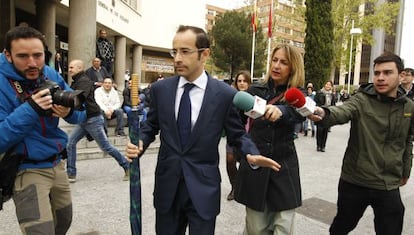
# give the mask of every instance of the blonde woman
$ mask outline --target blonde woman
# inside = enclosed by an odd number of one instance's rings
[[[249,132],[261,154],[279,163],[281,167],[279,172],[268,170],[270,169],[252,167],[242,158],[235,187],[235,200],[246,206],[246,219],[245,234],[292,234],[295,214],[295,209],[302,204],[298,159],[294,143],[294,127],[305,120],[295,109],[287,104],[284,99],[284,92],[291,87],[304,87],[304,68],[302,56],[296,49],[286,44],[282,44],[274,48],[271,55],[270,69],[262,84],[253,85],[246,91],[267,100],[269,104],[273,104],[281,114],[276,121],[271,121],[265,118],[254,119]]]

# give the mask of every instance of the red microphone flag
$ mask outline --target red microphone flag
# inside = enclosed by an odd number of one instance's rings
[[[305,98],[304,94],[299,89],[295,88],[291,88],[286,91],[285,95],[285,99],[288,103],[290,105],[294,107],[295,107],[296,111],[304,117],[306,117],[313,114],[315,110],[316,104],[313,100],[312,98],[308,97]]]
[[[273,4],[271,4],[271,7],[269,13],[268,29],[268,38],[271,38],[272,36],[272,13],[273,9],[272,8]]]
[[[297,88],[293,87],[293,88],[288,89],[285,94],[285,100],[291,105],[297,108],[303,107],[305,105],[306,101],[304,94]]]

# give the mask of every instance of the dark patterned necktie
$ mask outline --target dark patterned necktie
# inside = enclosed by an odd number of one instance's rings
[[[188,141],[191,133],[191,103],[189,95],[190,90],[196,85],[189,83],[188,83],[184,85],[184,91],[182,95],[179,107],[177,122],[178,128],[179,133],[181,141],[181,147],[184,148]]]

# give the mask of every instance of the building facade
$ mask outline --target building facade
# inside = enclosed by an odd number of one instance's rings
[[[2,17],[0,24],[0,37],[4,38],[5,33],[11,28],[21,24],[26,24],[37,29],[45,35],[46,42],[53,55],[57,52],[63,54],[64,64],[73,59],[82,59],[87,67],[91,66],[91,61],[95,57],[97,36],[100,29],[106,29],[109,38],[115,45],[114,78],[120,90],[124,88],[124,75],[126,70],[138,74],[142,83],[149,83],[155,80],[160,73],[166,76],[174,74],[173,60],[169,54],[175,32],[179,25],[193,25],[204,28],[205,5],[202,1],[182,0],[171,1],[155,0],[147,1],[137,0],[28,0],[0,0],[0,13]]]

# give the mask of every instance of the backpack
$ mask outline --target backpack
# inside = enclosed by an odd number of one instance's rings
[[[21,162],[23,158],[23,155],[19,155],[14,152],[14,146],[5,153],[0,155],[0,209],[2,211],[3,203],[7,201],[12,197],[13,193],[14,184],[18,169],[18,167]]]

